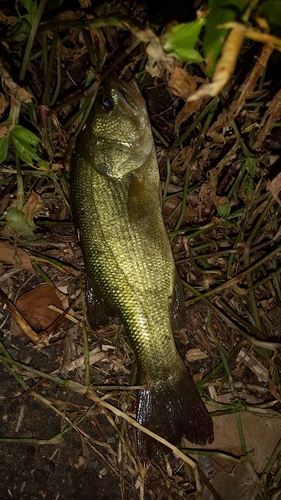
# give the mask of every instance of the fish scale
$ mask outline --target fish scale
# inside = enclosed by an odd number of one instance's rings
[[[163,222],[159,194],[159,174],[154,145],[144,101],[134,83],[128,84],[113,77],[100,93],[84,129],[78,138],[72,162],[71,179],[73,215],[79,232],[86,272],[101,297],[120,315],[132,344],[138,362],[138,383],[146,386],[138,391],[137,420],[143,425],[178,445],[182,436],[200,444],[213,440],[212,421],[176,348],[173,335],[173,319],[185,306],[169,242]],[[142,433],[138,433],[139,450],[148,456],[157,453],[158,447],[152,440]]]
[[[148,365],[152,365],[152,369],[159,371],[159,367],[155,364],[155,356],[160,359],[174,356],[176,364],[179,357],[175,348],[171,331],[169,308],[173,289],[173,284],[171,277],[175,270],[166,233],[157,231],[155,220],[159,219],[162,228],[163,224],[161,214],[156,217],[155,211],[149,211],[142,232],[133,226],[139,223],[130,221],[128,213],[124,209],[128,196],[129,184],[117,184],[113,181],[102,176],[92,175],[94,171],[88,172],[81,163],[81,172],[77,177],[79,184],[76,189],[81,192],[85,184],[84,177],[92,180],[87,189],[87,206],[83,205],[83,210],[91,215],[84,217],[79,227],[81,242],[86,254],[90,256],[87,260],[88,274],[95,273],[95,282],[98,286],[101,279],[104,284],[105,294],[128,326],[141,367],[145,372]],[[152,328],[155,333],[155,348],[151,350],[151,343],[145,340],[150,340]],[[165,330],[170,332],[165,343],[162,334]],[[103,204],[99,203],[100,196],[102,192],[105,200]],[[155,299],[158,303],[157,318],[155,315]],[[96,236],[94,240],[88,237],[94,232]],[[169,366],[169,370],[173,371],[173,366]],[[157,212],[160,212],[158,203]],[[141,337],[138,330],[142,332]]]

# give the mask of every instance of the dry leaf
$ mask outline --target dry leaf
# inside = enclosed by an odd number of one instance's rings
[[[273,50],[273,48],[266,44],[263,47],[262,52],[249,76],[245,81],[242,86],[241,92],[237,100],[235,100],[231,108],[231,112],[229,115],[229,122],[231,122],[240,112],[245,103],[246,99],[250,97],[253,92],[257,82],[260,77],[264,71],[269,58]]]
[[[147,43],[146,50],[148,56],[148,63],[146,66],[146,70],[153,76],[160,76],[163,72],[163,68],[169,68],[170,72],[174,64],[174,58],[166,53],[164,51],[159,38],[152,29],[148,28],[144,30],[140,30],[139,28],[132,28],[131,30],[133,34],[143,42]]]
[[[260,361],[258,361],[256,357],[250,352],[244,348],[242,348],[237,357],[237,363],[240,364],[242,363],[249,369],[257,376],[259,381],[267,383],[268,381],[268,371]]]
[[[14,128],[15,124],[12,123],[8,124],[0,125],[0,139],[4,137],[9,137],[11,130]]]
[[[163,207],[164,213],[164,214],[172,220],[177,220],[182,207],[179,204],[181,199],[177,197],[173,197],[166,200]],[[184,216],[183,217],[183,221],[189,223],[194,221],[198,219],[198,210],[194,208],[191,207],[187,204],[185,208]],[[173,211],[173,215],[171,215],[172,213]]]
[[[281,39],[266,33],[262,33],[256,29],[250,28],[241,23],[235,22],[228,22],[217,27],[220,28],[228,28],[231,30],[227,38],[222,50],[221,56],[218,61],[215,70],[211,83],[201,88],[190,97],[189,100],[193,101],[206,95],[215,97],[220,92],[231,78],[233,74],[243,41],[244,37],[267,44],[274,48],[281,49]],[[265,50],[267,59],[271,52],[270,48]]]
[[[191,94],[195,92],[197,85],[194,76],[190,75],[188,72],[181,68],[175,67],[172,71],[168,84],[172,91],[174,95],[181,97],[182,99],[186,99]]]
[[[27,91],[23,88],[19,87],[17,89],[16,95],[16,99],[21,102],[28,103],[32,101],[32,95]]]
[[[257,149],[261,147],[270,130],[274,123],[280,119],[281,115],[281,89],[275,95],[269,107],[263,117],[261,122],[259,126],[260,131],[258,135],[257,139],[253,146],[253,149]]]
[[[91,7],[91,1],[89,0],[79,0],[80,5],[81,9],[85,9]]]
[[[270,364],[268,374],[269,372],[269,389],[272,394],[279,402],[281,401],[281,397],[279,389],[276,382],[276,367],[275,362],[277,355],[278,357],[278,353],[279,352],[275,351],[272,356],[270,360]]]
[[[70,21],[77,20],[79,19],[78,15],[74,12],[72,11],[66,10],[64,11],[59,13],[58,16],[59,21],[63,22],[66,21]]]
[[[47,285],[43,284],[27,292],[20,297],[16,303],[17,308],[29,324],[30,326],[39,331],[46,330],[60,315],[59,313],[50,309],[48,306],[52,304],[62,309],[62,302],[58,297],[54,290]]]
[[[4,93],[0,93],[0,116],[2,116],[5,111],[6,110],[8,106],[8,102],[3,94]]]
[[[275,200],[281,205],[281,201],[279,197],[279,195],[281,191],[281,171],[272,181],[268,183],[267,188],[271,193]]]
[[[27,252],[20,248],[16,248],[8,242],[0,241],[0,262],[13,265],[14,266],[18,266],[31,272],[32,274],[36,274],[31,264],[30,257]]]
[[[268,33],[262,33],[256,29],[250,28],[249,28],[245,30],[245,37],[252,39],[252,40],[264,43],[267,43],[274,48],[278,49],[276,50],[281,50],[281,39],[272,35]],[[225,27],[226,26],[235,23],[226,23]]]
[[[205,96],[216,96],[225,86],[230,79],[232,77],[244,38],[244,33],[246,28],[243,24],[235,23],[228,36],[223,47],[221,55],[217,63],[212,79],[211,83],[205,85],[188,98],[189,102],[195,101]],[[221,28],[231,26],[222,25]]]
[[[91,36],[93,46],[96,54],[98,58],[98,63],[101,67],[104,65],[106,58],[106,40],[103,32],[101,28],[94,28],[90,27],[89,31]]]
[[[183,108],[178,114],[176,117],[175,124],[175,130],[176,134],[178,134],[181,124],[189,118],[202,104],[203,99],[202,99],[192,102],[186,102]],[[209,102],[206,98],[205,103]]]
[[[194,151],[192,150],[194,149],[189,146],[185,146],[182,150],[181,149],[174,159],[172,163],[172,170],[178,174],[184,172],[189,165]],[[178,190],[180,190],[179,187]]]
[[[39,342],[39,338],[37,334],[28,323],[21,313],[13,304],[2,290],[0,290],[0,297],[5,305],[6,305],[11,312],[12,314],[12,318],[28,337],[35,342]],[[15,332],[14,328],[12,328],[13,333]]]
[[[208,355],[200,349],[199,348],[195,348],[193,349],[189,349],[187,353],[186,354],[186,358],[188,362],[190,362],[204,359],[208,358]]]
[[[15,16],[6,15],[3,11],[3,8],[1,12],[0,10],[0,22],[3,24],[14,26],[18,23],[19,18]]]
[[[102,352],[98,346],[93,349],[89,351],[89,364],[90,366],[94,364],[95,364],[103,359],[107,359],[104,352]],[[84,370],[85,366],[85,357],[84,355],[74,360],[69,364],[68,368],[67,366],[68,371],[74,371],[72,370],[82,367]]]
[[[7,94],[12,95],[16,98],[15,99],[21,102],[28,103],[32,101],[32,95],[24,89],[15,83],[12,78],[7,71],[7,70],[4,69],[2,64],[0,64],[0,73],[2,80],[2,84],[7,93]]]
[[[25,204],[23,209],[24,215],[28,220],[33,220],[33,219],[41,210],[43,206],[43,202],[41,198],[38,194],[33,191],[32,191],[28,199]]]

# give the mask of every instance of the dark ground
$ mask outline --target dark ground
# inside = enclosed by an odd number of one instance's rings
[[[0,370],[1,384],[0,407],[1,436],[7,438],[12,437],[15,443],[0,442],[0,474],[1,498],[18,500],[22,499],[35,500],[44,499],[87,500],[91,499],[108,500],[121,498],[119,490],[118,477],[87,442],[87,438],[72,429],[57,442],[47,443],[67,426],[59,415],[34,398],[31,394],[26,393],[13,376],[8,373],[1,363]],[[36,389],[36,393],[54,403],[55,406],[62,409],[67,408],[73,422],[89,408],[90,404],[81,397],[44,380]],[[25,360],[32,357],[32,365],[49,371],[51,365],[56,366],[56,359],[60,354],[60,346],[49,347],[38,351],[32,346],[27,345],[17,338],[5,337],[5,346],[15,359]],[[91,408],[83,426],[83,431],[91,434],[93,440],[101,440],[116,445],[116,438],[103,415],[95,416],[95,408]],[[28,378],[28,382],[32,387],[37,381]],[[45,440],[45,444],[37,444],[37,441]],[[27,442],[21,443],[21,438]]]

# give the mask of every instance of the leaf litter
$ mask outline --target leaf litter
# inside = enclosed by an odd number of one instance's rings
[[[1,87],[3,122],[12,112],[17,124],[20,106],[22,124],[31,123],[33,132],[42,129],[41,139],[29,150],[25,139],[16,151],[9,142],[9,154],[1,167],[1,233],[0,248],[2,301],[0,354],[3,382],[0,396],[3,403],[1,448],[4,458],[0,473],[7,492],[3,498],[78,498],[200,498],[204,500],[224,498],[280,498],[280,303],[280,183],[278,167],[272,159],[280,154],[280,144],[270,150],[268,138],[280,125],[280,82],[275,73],[280,55],[269,46],[247,42],[238,55],[239,63],[233,75],[228,72],[219,95],[207,96],[193,103],[189,101],[196,84],[209,85],[201,55],[198,64],[182,63],[170,52],[165,53],[160,38],[152,28],[140,29],[139,21],[147,18],[144,6],[136,6],[136,16],[128,20],[129,2],[124,2],[116,15],[99,5],[94,17],[84,10],[59,12],[55,20],[47,8],[34,40],[27,64],[22,60],[27,34],[3,43],[5,80]],[[105,77],[104,62],[113,67],[117,60],[136,72],[150,108],[163,189],[163,209],[165,222],[186,295],[187,313],[186,330],[176,333],[176,342],[213,416],[216,440],[203,451],[183,440],[182,449],[186,457],[176,450],[157,462],[145,463],[137,456],[134,432],[135,403],[134,356],[118,317],[100,331],[92,331],[85,321],[83,297],[83,263],[72,225],[69,210],[69,160],[74,134],[83,124],[80,113],[92,103],[88,87]],[[7,234],[7,214],[15,208],[28,225],[27,230],[12,224]],[[22,89],[17,107],[11,97],[11,87],[16,94]],[[23,83],[12,85],[11,74],[20,75]],[[28,17],[18,17],[18,24],[35,18],[31,10]],[[155,96],[161,91],[165,97],[155,106]],[[218,50],[208,47],[221,65]],[[24,456],[24,467],[17,462],[16,456]],[[131,32],[138,37],[138,43],[133,43]],[[24,334],[15,328],[16,323],[23,327]],[[86,21],[83,29],[75,24]],[[27,156],[20,155],[23,146]]]

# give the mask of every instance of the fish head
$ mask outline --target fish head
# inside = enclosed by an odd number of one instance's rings
[[[144,164],[154,148],[154,142],[151,132],[148,114],[145,101],[137,86],[136,81],[132,80],[128,83],[114,75],[110,77],[103,87],[98,93],[92,110],[86,123],[87,147],[91,163],[100,173],[113,178],[120,179],[139,168]],[[85,143],[83,147],[85,153]]]

